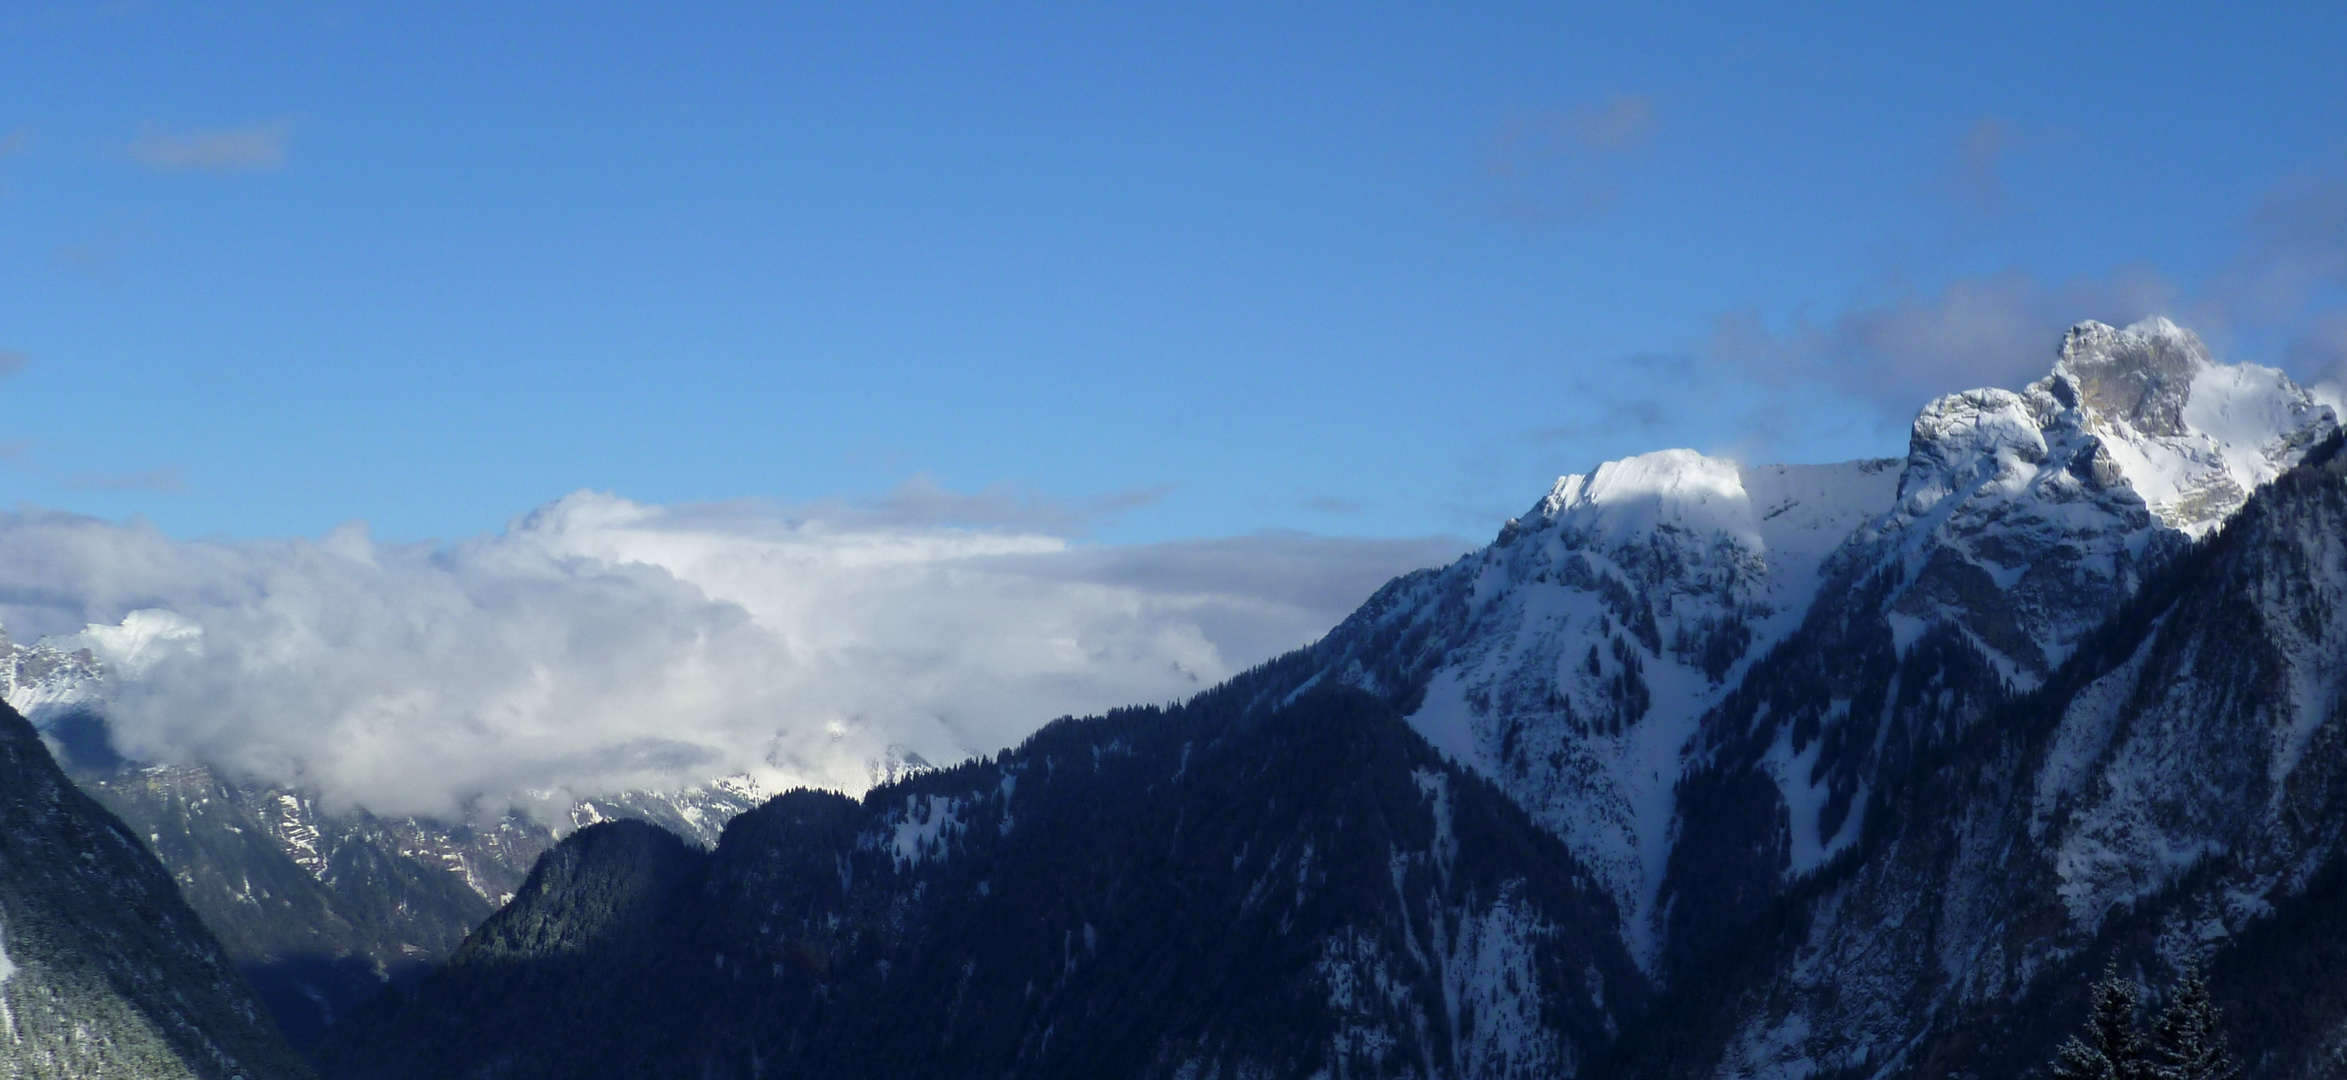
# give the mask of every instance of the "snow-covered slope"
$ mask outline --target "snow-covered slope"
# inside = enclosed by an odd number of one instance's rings
[[[2293,472],[2226,526],[2223,538],[2160,573],[2133,604],[2092,634],[2041,694],[2000,712],[2001,725],[1949,751],[1883,802],[1876,837],[1862,860],[1804,885],[1779,942],[1784,960],[1729,1010],[1735,1029],[1708,1075],[1799,1078],[1850,1068],[1856,1076],[1944,1076],[1960,1065],[1979,1075],[2005,1075],[2040,1060],[2075,1010],[2079,989],[2107,959],[2161,981],[2191,963],[2216,969],[2252,1076],[2336,1076],[2347,1036],[2335,982],[2317,958],[2336,951],[2337,884],[2347,857],[2347,563],[2347,460]]]
[[[1645,963],[1657,948],[1652,911],[1671,837],[1681,756],[1701,717],[1735,681],[1745,663],[1798,625],[1816,590],[1822,565],[1852,531],[1888,505],[1897,478],[1894,460],[1819,466],[1749,466],[1675,449],[1605,464],[1588,473],[1566,476],[1523,518],[1509,523],[1493,546],[1443,570],[1401,579],[1319,646],[1335,677],[1411,702],[1411,723],[1437,746],[1496,780],[1601,876],[1624,914],[1626,936]]]

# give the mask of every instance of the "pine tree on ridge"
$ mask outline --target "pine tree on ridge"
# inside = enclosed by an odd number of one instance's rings
[[[2106,967],[2104,977],[2094,985],[2085,1038],[2073,1035],[2059,1050],[2050,1074],[2058,1080],[2165,1080],[2154,1068],[2149,1042],[2135,1027],[2141,995],[2139,986],[2118,976],[2115,965]]]
[[[2156,1022],[2151,1039],[2157,1080],[2237,1080],[2241,1073],[2226,1049],[2221,1015],[2198,968],[2188,968],[2175,996]]]

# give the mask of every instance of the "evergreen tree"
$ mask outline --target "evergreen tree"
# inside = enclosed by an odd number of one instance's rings
[[[2212,1001],[2206,982],[2197,969],[2188,969],[2176,995],[2154,1024],[2152,1046],[2158,1080],[2237,1080],[2241,1071],[2228,1056],[2221,1026],[2221,1014]]]
[[[2119,977],[2113,965],[2093,987],[2090,1013],[2084,1037],[2073,1036],[2059,1050],[2051,1071],[2056,1080],[2163,1080],[2154,1069],[2148,1042],[2134,1025],[2142,991],[2132,982]]]

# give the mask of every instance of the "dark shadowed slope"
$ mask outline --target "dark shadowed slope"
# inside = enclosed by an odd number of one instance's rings
[[[1647,985],[1611,932],[1617,916],[1598,883],[1493,788],[1441,759],[1386,705],[1358,692],[1325,693],[1249,716],[1245,681],[1183,707],[1053,724],[1015,752],[882,787],[860,802],[817,792],[791,793],[737,819],[706,856],[648,825],[587,828],[547,855],[519,895],[412,997],[355,1020],[329,1039],[326,1069],[334,1077],[735,1077],[797,1075],[888,1077],[1539,1076],[1571,1075],[1643,1009]]]
[[[535,858],[555,843],[554,828],[516,812],[484,813],[462,822],[376,816],[360,808],[329,810],[310,791],[232,781],[201,765],[137,765],[116,760],[90,765],[70,774],[89,793],[144,837],[298,1049],[309,1047],[340,1014],[374,997],[387,982],[415,978],[449,956],[469,932],[518,890]],[[711,784],[669,793],[628,793],[581,802],[570,811],[574,822],[640,816],[708,844],[728,817],[756,803],[747,793]],[[46,722],[45,735],[66,748],[76,719],[97,735],[83,744],[110,753],[97,715],[82,711]]]
[[[273,1079],[307,1074],[213,939],[182,899],[171,878],[135,836],[64,777],[32,726],[12,710],[0,705],[0,1073],[15,1077]]]

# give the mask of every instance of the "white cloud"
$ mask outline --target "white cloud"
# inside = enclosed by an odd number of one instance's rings
[[[1133,546],[1082,545],[1033,527],[956,528],[834,506],[794,516],[748,503],[666,508],[581,492],[520,518],[502,533],[447,545],[386,545],[354,525],[315,541],[176,541],[149,527],[39,511],[0,516],[0,620],[23,636],[77,633],[114,671],[109,715],[122,751],[149,760],[202,760],[252,778],[299,783],[386,813],[450,813],[473,799],[533,790],[595,791],[691,782],[734,772],[860,790],[894,746],[939,763],[1013,744],[1052,716],[1183,697],[1323,632],[1391,575],[1456,554],[1457,541],[1361,541],[1282,534]]]

